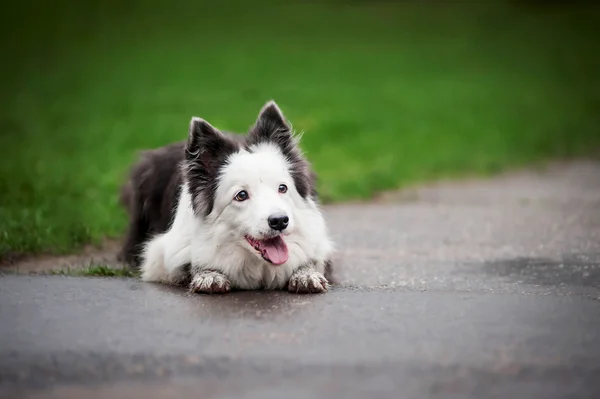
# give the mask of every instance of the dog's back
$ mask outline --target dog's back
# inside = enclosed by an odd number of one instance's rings
[[[151,150],[142,152],[140,159],[132,168],[129,179],[123,186],[121,190],[121,202],[129,214],[129,228],[122,251],[120,255],[120,260],[135,266],[140,264],[139,254],[145,241],[152,236],[163,232],[167,230],[172,219],[179,194],[181,179],[180,164],[184,157],[185,142],[182,141]]]

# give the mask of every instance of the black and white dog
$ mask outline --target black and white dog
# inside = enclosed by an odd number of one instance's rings
[[[272,100],[263,107],[256,122],[247,135],[223,133],[204,120],[196,117],[191,119],[187,141],[144,152],[141,159],[133,168],[130,179],[123,187],[121,200],[130,214],[130,226],[120,259],[141,268],[142,281],[188,285],[193,292],[224,293],[234,289],[285,289],[300,293],[318,293],[327,291],[331,274],[331,257],[334,249],[315,192],[315,177],[279,107]]]

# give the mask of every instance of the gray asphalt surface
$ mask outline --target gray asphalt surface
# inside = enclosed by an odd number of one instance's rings
[[[244,292],[223,296],[203,296],[164,286],[124,279],[24,276],[0,276],[0,394],[7,397],[94,398],[140,397],[265,398],[343,398],[506,397],[533,398],[600,397],[600,164],[582,162],[554,167],[542,173],[521,173],[486,181],[441,184],[386,196],[377,203],[330,207],[325,210],[339,247],[336,287],[325,295],[301,296],[280,292]]]

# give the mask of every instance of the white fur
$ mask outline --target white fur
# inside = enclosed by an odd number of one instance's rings
[[[141,269],[143,281],[171,283],[181,280],[183,273],[182,266],[190,262],[193,268],[219,271],[229,278],[231,288],[244,289],[280,289],[286,287],[294,270],[310,261],[315,261],[313,267],[316,272],[324,273],[325,262],[330,259],[333,249],[323,216],[315,201],[301,198],[294,186],[287,162],[277,147],[270,144],[262,144],[249,152],[243,151],[233,154],[220,177],[213,210],[207,218],[201,218],[194,214],[191,195],[186,183],[183,188],[172,225],[168,231],[151,239],[145,247]],[[259,239],[268,230],[267,217],[275,212],[285,212],[289,217],[289,224],[283,235],[289,251],[289,258],[283,265],[275,266],[265,261],[244,239],[246,234]],[[241,189],[248,191],[249,199],[241,203],[232,200]],[[286,194],[280,194],[277,189],[281,183],[289,186]]]

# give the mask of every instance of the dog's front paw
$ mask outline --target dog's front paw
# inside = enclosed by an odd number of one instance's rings
[[[293,273],[288,284],[288,290],[293,293],[320,293],[327,292],[330,286],[324,275],[312,269],[301,269]]]
[[[227,277],[220,273],[212,271],[205,271],[195,275],[190,284],[190,291],[197,293],[220,294],[228,293],[231,289],[231,284]]]

